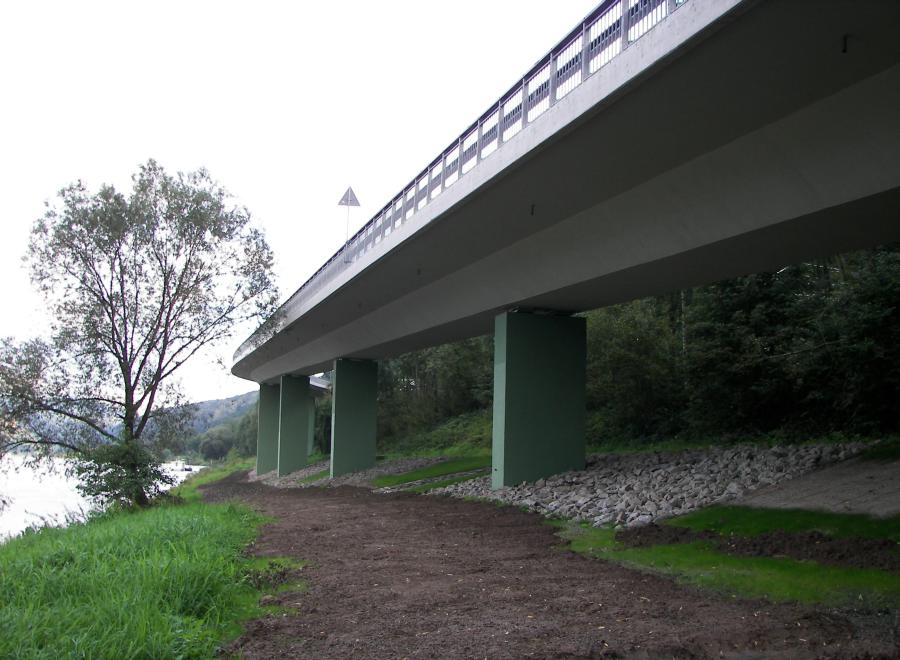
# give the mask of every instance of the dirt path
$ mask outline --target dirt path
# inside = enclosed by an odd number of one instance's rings
[[[377,494],[360,488],[310,489],[277,489],[249,482],[241,475],[204,489],[208,500],[238,499],[276,518],[259,538],[255,552],[262,556],[291,556],[312,562],[305,572],[311,588],[306,594],[284,594],[279,601],[297,608],[296,614],[274,615],[252,622],[229,651],[248,658],[298,657],[323,658],[720,657],[760,658],[895,657],[899,651],[895,619],[888,616],[839,613],[716,596],[605,562],[590,560],[560,549],[555,532],[538,517],[509,507],[408,494]]]

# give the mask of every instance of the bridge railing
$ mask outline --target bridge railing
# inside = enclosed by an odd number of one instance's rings
[[[490,107],[357,232],[282,305],[282,311],[293,303],[312,296],[402,225],[412,220],[416,213],[449,188],[539,117],[620,53],[688,0],[605,0]],[[284,326],[280,324],[265,324],[243,343],[234,354],[235,362],[256,349]]]

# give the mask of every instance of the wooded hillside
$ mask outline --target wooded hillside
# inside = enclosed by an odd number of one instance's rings
[[[805,263],[588,312],[587,318],[589,442],[655,440],[676,436],[748,436],[776,432],[791,436],[820,435],[837,432],[864,434],[897,431],[900,421],[900,251],[895,245]],[[492,399],[492,341],[488,336],[419,351],[379,363],[379,442],[387,446],[402,436],[435,426],[448,418],[489,407]]]

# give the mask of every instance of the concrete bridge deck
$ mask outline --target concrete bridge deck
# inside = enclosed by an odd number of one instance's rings
[[[548,462],[534,432],[514,450],[504,422],[513,420],[512,410],[529,411],[544,375],[526,356],[537,351],[571,364],[570,387],[559,387],[560,398],[579,398],[578,354],[568,355],[561,346],[580,341],[575,326],[546,332],[533,323],[509,319],[533,310],[548,318],[900,238],[900,3],[887,1],[817,0],[618,0],[605,2],[427,168],[284,305],[276,325],[251,337],[235,355],[234,374],[273,386],[284,376],[311,374],[332,367],[336,360],[371,360],[495,330],[498,343],[512,352],[495,364],[495,459],[501,463],[528,455],[527,465],[555,470],[573,463],[570,459]],[[550,406],[542,417],[527,416],[526,427],[548,429],[572,412]],[[566,430],[565,455],[578,454],[577,426]],[[374,442],[374,429],[361,443],[350,442],[354,452]],[[532,478],[536,471],[511,469],[512,478]]]

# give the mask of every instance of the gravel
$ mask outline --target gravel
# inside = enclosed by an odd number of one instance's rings
[[[552,517],[561,517],[590,522],[594,525],[636,526],[688,512],[713,504],[735,500],[753,490],[794,478],[828,464],[846,459],[862,451],[867,445],[861,443],[779,446],[770,448],[748,444],[729,447],[661,453],[599,454],[588,456],[586,470],[568,472],[534,482],[494,490],[490,490],[490,475],[433,490],[428,494],[479,498],[507,503]]]

